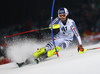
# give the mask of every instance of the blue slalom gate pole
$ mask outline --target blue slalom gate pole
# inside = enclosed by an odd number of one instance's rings
[[[54,39],[53,32],[53,27],[52,29],[53,22],[52,24],[53,16],[53,12],[54,8],[55,0],[53,0],[52,8],[51,13],[51,33],[54,46],[54,47],[56,51],[57,57],[59,57],[59,55],[57,51]]]

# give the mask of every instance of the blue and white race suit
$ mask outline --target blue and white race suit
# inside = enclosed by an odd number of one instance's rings
[[[53,20],[53,24],[54,24],[58,21],[60,22],[58,24],[60,25],[60,29],[59,33],[55,36],[54,41],[55,41],[55,45],[61,47],[63,49],[68,48],[66,47],[70,47],[69,46],[73,40],[74,34],[77,40],[78,44],[78,45],[82,44],[81,37],[80,36],[77,28],[74,21],[73,20],[68,18],[65,25],[64,26],[62,22],[58,17]],[[52,40],[45,46],[46,52],[49,51],[49,50],[54,48],[53,41]]]

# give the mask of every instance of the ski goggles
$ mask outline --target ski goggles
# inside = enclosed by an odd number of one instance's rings
[[[61,17],[65,18],[67,16],[65,14],[61,14],[60,13],[59,18],[63,18]]]

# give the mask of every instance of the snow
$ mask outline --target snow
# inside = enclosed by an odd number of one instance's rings
[[[77,48],[75,47],[74,49],[70,48],[65,50],[61,50],[59,53],[59,57],[60,55],[59,59],[55,54],[53,57],[47,59],[43,62],[41,62],[38,64],[33,64],[35,63],[27,65],[20,68],[18,68],[18,66],[14,63],[16,62],[8,63],[10,64],[1,65],[0,68],[0,74],[100,74],[100,49],[94,50],[89,50],[84,53],[85,54],[80,54],[77,52]],[[100,43],[98,43],[98,44],[86,46],[83,47],[85,48],[89,48],[100,47]],[[38,44],[37,45],[38,47]]]

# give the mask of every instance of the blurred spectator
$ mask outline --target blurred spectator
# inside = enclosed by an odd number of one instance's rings
[[[5,58],[6,56],[6,51],[5,53],[7,44],[5,41],[3,41],[0,46],[0,56]]]
[[[0,57],[0,65],[10,63],[11,61],[10,60],[6,58]]]
[[[10,60],[8,59],[7,58],[6,54],[5,50],[6,52],[6,47],[7,45],[5,41],[4,40],[2,44],[1,42],[0,49],[0,65],[12,62]]]

